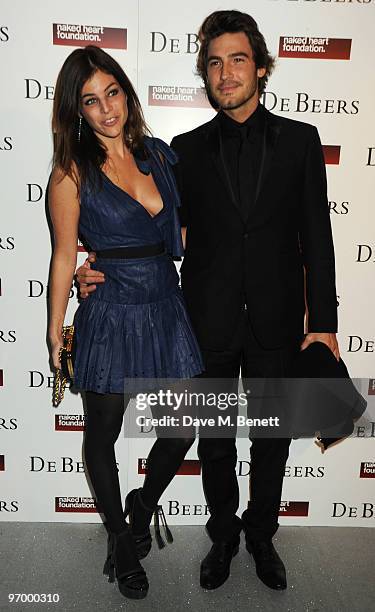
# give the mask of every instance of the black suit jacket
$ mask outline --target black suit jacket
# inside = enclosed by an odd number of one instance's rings
[[[241,308],[246,300],[250,320],[256,337],[265,348],[277,348],[298,340],[303,336],[305,307],[304,282],[304,267],[306,272],[306,300],[308,308],[308,331],[313,332],[336,332],[337,316],[334,253],[326,191],[326,175],[322,149],[317,130],[311,125],[276,116],[261,107],[264,118],[263,142],[255,199],[245,217],[235,199],[222,152],[218,117],[192,131],[175,137],[171,144],[179,158],[176,174],[182,200],[181,221],[187,228],[187,244],[181,271],[182,287],[196,334],[202,348],[220,350],[229,346]]]

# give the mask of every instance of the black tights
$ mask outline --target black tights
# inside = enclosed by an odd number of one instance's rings
[[[124,518],[114,446],[121,430],[124,413],[128,399],[121,394],[97,394],[93,392],[86,392],[87,411],[86,418],[86,430],[84,444],[85,460],[87,469],[101,510],[106,518],[108,529],[114,533],[119,533],[126,529],[126,523]],[[147,460],[147,472],[141,493],[143,503],[150,509],[155,508],[162,494],[175,475],[189,449],[195,440],[191,438],[158,438],[152,447]]]

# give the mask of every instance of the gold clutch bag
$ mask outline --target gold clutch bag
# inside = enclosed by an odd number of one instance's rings
[[[74,376],[74,361],[75,353],[74,330],[74,325],[69,325],[67,326],[63,326],[62,331],[63,345],[59,352],[59,357],[61,369],[56,369],[54,382],[53,401],[54,407],[57,407],[63,399],[67,382],[73,382]]]

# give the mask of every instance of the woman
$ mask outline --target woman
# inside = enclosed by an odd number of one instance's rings
[[[123,513],[114,449],[119,434],[132,381],[142,378],[191,378],[203,370],[198,346],[192,332],[178,284],[178,277],[172,257],[184,254],[177,214],[178,196],[170,165],[176,161],[174,153],[164,142],[148,136],[139,100],[129,80],[117,62],[101,49],[90,46],[75,51],[65,61],[57,79],[53,113],[55,140],[54,162],[49,191],[49,203],[55,238],[50,281],[50,321],[49,334],[54,367],[59,368],[59,350],[62,345],[61,331],[75,268],[78,236],[97,253],[96,268],[105,273],[106,280],[77,310],[74,321],[77,350],[75,360],[75,387],[85,393],[87,421],[84,447],[86,465],[100,507],[106,518],[109,534],[109,556],[104,567],[112,582],[115,574],[121,594],[133,598],[145,598],[148,588],[147,577],[139,561],[152,548],[149,524],[159,498],[175,474],[193,441],[192,437],[170,439],[158,437],[148,457],[148,472],[142,489],[129,493]],[[129,513],[131,533],[125,518]]]

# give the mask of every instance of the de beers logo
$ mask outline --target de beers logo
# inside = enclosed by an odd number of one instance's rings
[[[85,46],[93,44],[96,46],[113,49],[127,49],[127,29],[98,26],[75,24],[71,24],[53,23],[53,45],[76,46]]]
[[[375,461],[371,461],[373,462],[361,462],[360,469],[360,478],[375,478]]]
[[[200,475],[201,471],[201,465],[199,460],[184,460],[179,469],[176,475]],[[147,471],[147,459],[143,458],[138,458],[138,474],[145,474]]]
[[[13,140],[11,136],[3,136],[5,137],[0,137],[0,151],[9,151],[13,149],[13,144],[12,140]]]
[[[0,42],[8,42],[9,40],[9,27],[7,26],[0,26]]]
[[[77,512],[94,513],[98,512],[96,502],[93,498],[89,497],[55,497],[55,512]]]
[[[303,58],[310,59],[326,59],[349,60],[350,58],[352,39],[338,39],[325,37],[295,36],[281,36],[279,42],[279,57]]]
[[[309,502],[303,501],[281,501],[280,506],[279,512],[279,516],[307,517],[309,513]]]

